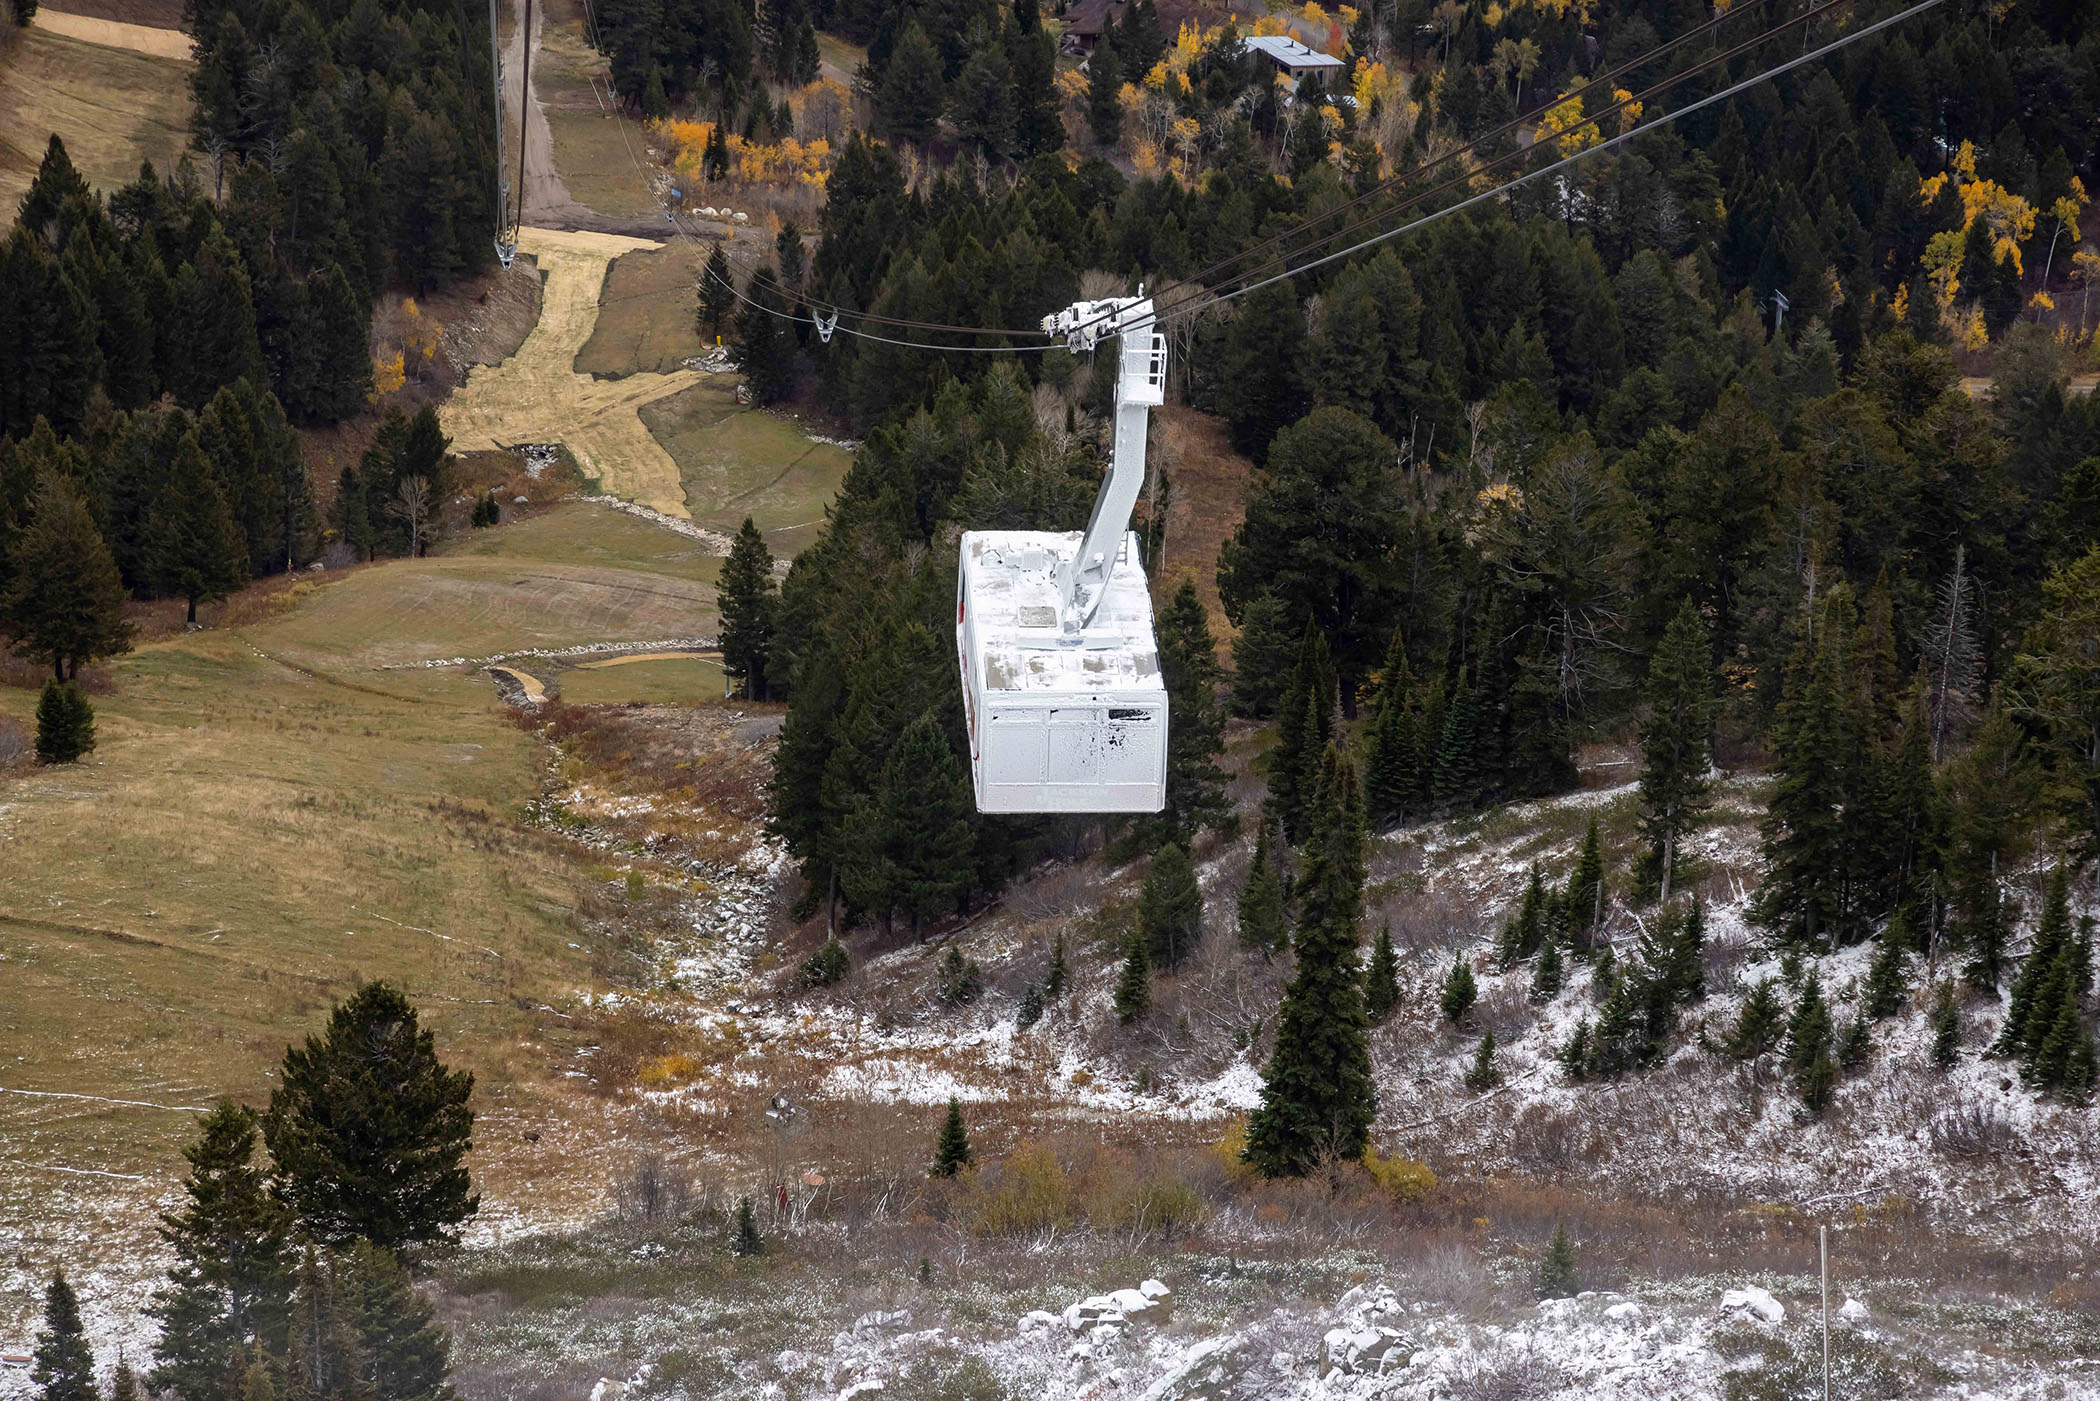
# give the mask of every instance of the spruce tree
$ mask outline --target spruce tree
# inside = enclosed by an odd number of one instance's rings
[[[725,674],[739,683],[739,694],[746,700],[767,700],[771,688],[767,672],[777,601],[773,556],[748,515],[740,528],[718,578],[716,597],[721,623],[719,641]]]
[[[1572,1298],[1581,1290],[1575,1250],[1563,1224],[1556,1229],[1539,1269],[1537,1293],[1540,1298]]]
[[[199,1118],[195,1138],[183,1150],[190,1167],[182,1207],[161,1217],[161,1233],[176,1259],[152,1310],[162,1328],[152,1386],[202,1398],[214,1396],[250,1344],[281,1351],[288,1337],[293,1276],[291,1212],[270,1192],[265,1170],[255,1161],[259,1119],[253,1110],[225,1099]]]
[[[274,1162],[273,1191],[294,1210],[309,1237],[335,1245],[362,1238],[399,1254],[448,1240],[479,1208],[465,1163],[472,1136],[472,1073],[450,1070],[436,1055],[433,1034],[421,1027],[415,1009],[400,991],[382,982],[367,982],[334,1008],[324,1034],[307,1038],[303,1047],[288,1047],[262,1128]]]
[[[1396,628],[1382,674],[1378,713],[1371,729],[1365,776],[1366,812],[1373,827],[1382,829],[1401,823],[1426,800],[1428,787],[1423,769],[1420,705],[1407,666],[1401,631]]]
[[[1115,145],[1121,138],[1122,112],[1120,93],[1122,74],[1113,43],[1105,32],[1088,58],[1087,121],[1095,140],[1105,146]]]
[[[1934,1065],[1944,1070],[1956,1065],[1962,1037],[1962,1023],[1952,982],[1943,980],[1937,985],[1930,1023],[1933,1034],[1931,1057]]]
[[[194,430],[183,438],[148,515],[146,544],[147,568],[157,592],[187,600],[187,621],[194,625],[199,604],[219,600],[248,582],[247,547]]]
[[[914,939],[920,937],[925,918],[956,908],[975,883],[974,807],[968,772],[956,758],[946,735],[930,709],[913,721],[896,740],[877,777],[874,790],[862,799],[848,834],[841,875],[847,891],[862,907],[883,912],[901,908],[908,915]]]
[[[1295,845],[1305,841],[1313,786],[1335,722],[1335,677],[1324,634],[1309,622],[1287,687],[1279,703],[1278,739],[1267,760],[1269,793],[1264,813],[1278,823],[1286,839]]]
[[[1534,1003],[1550,1002],[1559,995],[1563,980],[1563,962],[1558,939],[1549,938],[1541,951],[1529,989],[1529,996]]]
[[[39,1401],[101,1401],[95,1385],[93,1354],[86,1337],[77,1297],[61,1269],[55,1271],[46,1290],[42,1324],[33,1349],[31,1379],[38,1389]]]
[[[1016,1025],[1018,1029],[1025,1030],[1031,1028],[1040,1021],[1045,1011],[1045,1000],[1042,984],[1031,981],[1025,985],[1016,1010]]]
[[[1383,924],[1374,942],[1372,954],[1365,973],[1365,1002],[1367,1015],[1373,1024],[1381,1023],[1392,1013],[1399,1000],[1398,962],[1391,938],[1390,926],[1388,922]]]
[[[1060,930],[1053,940],[1051,961],[1044,980],[1044,991],[1047,998],[1053,1001],[1063,994],[1067,981],[1066,952],[1064,934]]]
[[[36,711],[35,751],[40,764],[75,763],[95,747],[93,711],[77,684],[46,681]]]
[[[1146,942],[1152,965],[1167,970],[1175,969],[1201,939],[1203,898],[1192,862],[1182,847],[1170,842],[1156,853],[1141,892],[1137,913],[1138,927]]]
[[[733,356],[754,404],[767,407],[789,397],[794,390],[796,345],[787,305],[778,285],[777,275],[770,265],[762,265],[751,274],[738,315]]]
[[[2051,876],[2031,947],[2012,986],[2006,1019],[1993,1049],[2006,1055],[2025,1056],[2053,1029],[2054,1005],[2047,1006],[2048,1023],[2035,1013],[2044,1006],[2042,995],[2053,990],[2045,986],[2057,975],[2059,962],[2072,945],[2068,863],[2060,860]]]
[[[1367,1044],[1367,1017],[1357,953],[1364,875],[1363,799],[1352,761],[1335,745],[1327,746],[1307,841],[1294,975],[1284,994],[1274,1052],[1264,1077],[1261,1103],[1249,1119],[1244,1159],[1267,1177],[1301,1176],[1327,1160],[1354,1160],[1362,1156],[1378,1104]]]
[[[1874,1019],[1885,1018],[1900,1010],[1908,994],[1907,964],[1912,942],[1908,915],[1900,908],[1888,921],[1878,939],[1875,957],[1870,967],[1862,994],[1864,1015]]]
[[[1454,956],[1453,964],[1443,985],[1440,1001],[1440,1006],[1445,1018],[1454,1023],[1461,1021],[1471,1009],[1477,999],[1477,983],[1471,968],[1461,953]]]
[[[1978,881],[1969,898],[1968,917],[1960,923],[1959,932],[1969,951],[1963,967],[1963,977],[1978,990],[1995,994],[2004,974],[2012,911],[1994,875]]]
[[[1503,968],[1507,969],[1528,958],[1538,950],[1546,935],[1548,898],[1540,865],[1535,861],[1517,911],[1506,924],[1497,945],[1497,954]]]
[[[82,664],[130,651],[134,629],[123,616],[126,593],[113,558],[98,529],[84,493],[71,477],[48,467],[38,477],[29,523],[6,548],[6,572],[0,574],[0,632],[14,639],[14,651],[34,662],[51,667],[56,681],[75,679]]]
[[[851,964],[849,954],[833,932],[824,944],[803,963],[801,971],[801,980],[805,986],[815,987],[832,985],[844,980],[850,971]]]
[[[1118,981],[1112,996],[1112,1004],[1120,1022],[1127,1024],[1141,1016],[1150,1008],[1150,964],[1146,941],[1141,932],[1133,928],[1126,943],[1124,960]]]
[[[1670,623],[1651,662],[1644,692],[1649,712],[1640,729],[1642,764],[1640,776],[1641,829],[1659,873],[1660,897],[1666,904],[1672,887],[1678,843],[1710,803],[1711,733],[1713,725],[1713,684],[1710,640],[1704,622],[1690,597],[1685,599]]]
[[[436,1318],[432,1304],[416,1291],[409,1272],[393,1253],[363,1240],[347,1245],[336,1257],[336,1283],[344,1314],[355,1335],[363,1363],[359,1374],[374,1401],[448,1401],[452,1393],[448,1382],[450,1333]]]
[[[896,42],[876,88],[874,106],[878,133],[890,140],[922,146],[937,134],[939,119],[947,101],[941,56],[916,19],[908,20]]]
[[[1239,615],[1239,632],[1233,644],[1232,713],[1244,717],[1264,720],[1293,712],[1279,709],[1281,697],[1295,674],[1295,660],[1302,637],[1301,613],[1276,594],[1264,592],[1246,602]]]
[[[1273,824],[1265,820],[1261,824],[1254,852],[1239,899],[1237,912],[1238,936],[1243,947],[1267,954],[1282,950],[1289,943],[1289,921],[1281,880],[1276,870],[1270,840]]]
[[[1777,775],[1763,829],[1762,850],[1768,873],[1755,902],[1753,915],[1785,941],[1810,950],[1831,948],[1844,941],[1849,913],[1847,896],[1850,844],[1843,816],[1850,794],[1846,780],[1862,748],[1862,737],[1847,704],[1840,643],[1832,634],[1845,629],[1840,607],[1826,608],[1814,646],[1805,648],[1793,671],[1807,673],[1794,695],[1783,704],[1778,739]]]
[[[1839,1041],[1837,1057],[1839,1066],[1847,1070],[1856,1070],[1864,1066],[1871,1052],[1872,1040],[1869,1018],[1862,1014],[1855,1017],[1848,1025],[1845,1033]]]
[[[118,1364],[113,1374],[108,1401],[140,1401],[140,1388],[137,1374],[126,1357],[120,1353]]]
[[[1232,806],[1225,793],[1225,778],[1216,761],[1223,748],[1222,717],[1216,695],[1221,673],[1207,613],[1191,577],[1184,578],[1157,619],[1156,631],[1161,677],[1168,696],[1171,724],[1169,728],[1165,807],[1158,817],[1139,821],[1154,838],[1188,845],[1199,830],[1222,827],[1232,819]]]
[[[1475,807],[1485,796],[1489,781],[1480,711],[1480,696],[1464,671],[1444,712],[1433,764],[1432,801],[1438,809],[1451,812]]]
[[[731,1256],[744,1258],[755,1257],[763,1254],[765,1246],[749,1196],[740,1197],[734,1217],[730,1245]]]
[[[1500,1074],[1494,1063],[1495,1045],[1494,1033],[1491,1027],[1484,1034],[1478,1046],[1475,1058],[1463,1077],[1464,1087],[1477,1094],[1490,1089],[1500,1081]]]
[[[1601,839],[1596,819],[1592,816],[1586,829],[1584,839],[1563,900],[1566,922],[1574,948],[1579,952],[1587,951],[1603,918],[1607,897]]]
[[[736,298],[731,267],[722,243],[717,242],[712,249],[701,276],[697,292],[698,324],[703,339],[711,345],[720,343],[725,323],[729,322],[739,304]]]
[[[1590,1076],[1590,1048],[1593,1035],[1592,1022],[1587,1018],[1582,1018],[1571,1033],[1567,1042],[1555,1052],[1555,1056],[1567,1073],[1571,1081],[1581,1083]]]
[[[1836,1084],[1836,1068],[1833,1058],[1835,1033],[1829,1008],[1823,996],[1819,971],[1811,969],[1788,1022],[1784,1061],[1791,1082],[1807,1108],[1816,1114],[1828,1105]]]
[[[958,1098],[950,1097],[944,1121],[937,1137],[935,1157],[931,1171],[933,1176],[952,1178],[971,1163],[973,1156]]]
[[[937,971],[936,992],[942,1003],[957,1005],[975,998],[982,986],[981,970],[974,960],[968,959],[963,953],[959,944],[949,944]]]

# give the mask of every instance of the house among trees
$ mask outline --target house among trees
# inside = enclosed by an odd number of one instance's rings
[[[1066,25],[1060,41],[1064,52],[1084,57],[1092,55],[1104,35],[1119,33],[1133,0],[1079,0],[1065,12]],[[1185,22],[1194,22],[1199,28],[1208,22],[1199,7],[1184,0],[1160,0],[1156,7],[1158,33],[1170,42]]]
[[[1312,48],[1303,42],[1288,35],[1259,35],[1245,38],[1243,42],[1249,51],[1262,54],[1292,79],[1294,89],[1309,75],[1317,75],[1324,84],[1342,73],[1344,66],[1341,59]]]

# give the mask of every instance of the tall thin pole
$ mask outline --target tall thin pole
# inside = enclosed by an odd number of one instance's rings
[[[1831,1390],[1830,1371],[1829,1292],[1828,1259],[1828,1225],[1821,1225],[1819,1229],[1819,1248],[1821,1268],[1821,1310],[1823,1381],[1823,1401],[1830,1401]]]
[[[533,17],[533,0],[525,0],[523,40],[523,57],[521,79],[520,128],[518,133],[519,169],[516,197],[517,216],[514,227],[522,227],[523,211],[526,194],[526,147],[531,99],[530,82],[530,71],[534,42],[532,29]]]

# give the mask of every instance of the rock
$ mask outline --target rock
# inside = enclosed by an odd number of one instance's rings
[[[1340,1327],[1329,1330],[1322,1340],[1319,1362],[1319,1375],[1323,1378],[1337,1371],[1347,1374],[1382,1374],[1391,1363],[1404,1360],[1407,1355],[1405,1335],[1390,1327],[1365,1325],[1357,1327]]]
[[[1606,1310],[1606,1317],[1615,1320],[1636,1320],[1642,1312],[1641,1305],[1631,1300],[1613,1305]]]
[[[885,1332],[902,1331],[911,1327],[912,1315],[909,1310],[885,1311],[878,1310],[863,1314],[855,1322],[852,1330],[855,1337],[860,1338],[875,1336]]]
[[[1241,1335],[1234,1334],[1197,1343],[1175,1365],[1148,1386],[1139,1401],[1200,1401],[1202,1397],[1222,1396],[1233,1378],[1232,1357],[1243,1341]]]
[[[1855,1328],[1863,1325],[1868,1317],[1868,1310],[1864,1303],[1854,1298],[1848,1297],[1838,1311],[1839,1318]]]
[[[1089,1332],[1100,1326],[1118,1328],[1127,1323],[1140,1322],[1151,1324],[1164,1323],[1171,1315],[1172,1293],[1164,1284],[1156,1280],[1147,1280],[1139,1289],[1120,1289],[1106,1295],[1090,1296],[1068,1306],[1062,1316],[1065,1326],[1073,1333]]]
[[[619,1401],[627,1388],[623,1382],[600,1377],[590,1394],[590,1401]]]
[[[739,211],[729,216],[737,223],[748,223],[750,217],[747,213]]]
[[[1753,1286],[1740,1290],[1723,1291],[1719,1311],[1724,1315],[1741,1315],[1768,1325],[1776,1325],[1784,1321],[1785,1313],[1783,1306],[1767,1291]]]
[[[1017,1321],[1016,1333],[1024,1335],[1056,1327],[1062,1323],[1060,1316],[1045,1310],[1032,1310]]]

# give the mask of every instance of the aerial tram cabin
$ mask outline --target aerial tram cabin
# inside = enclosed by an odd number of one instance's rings
[[[1085,532],[983,531],[963,533],[958,581],[957,636],[977,808],[986,813],[1148,813],[1163,808],[1169,717],[1141,551],[1128,526],[1144,476],[1148,408],[1163,403],[1166,360],[1149,298],[1139,297],[1079,303],[1044,320],[1045,332],[1065,335],[1073,350],[1090,350],[1103,339],[1119,339],[1115,434],[1112,460]]]

